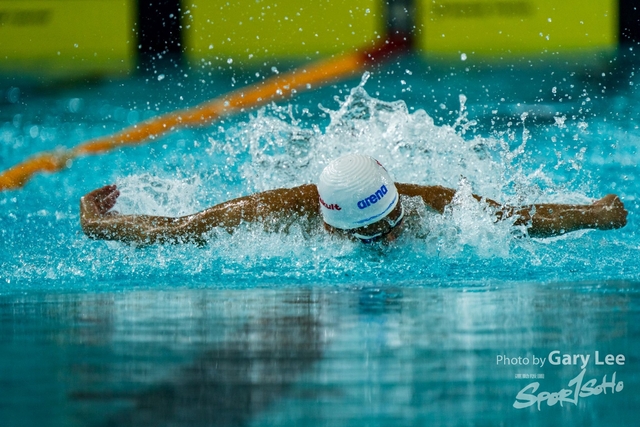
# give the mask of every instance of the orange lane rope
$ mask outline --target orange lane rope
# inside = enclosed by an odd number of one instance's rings
[[[126,128],[114,134],[94,139],[79,145],[72,149],[40,153],[14,166],[0,174],[0,191],[18,189],[25,185],[32,176],[40,172],[55,172],[65,168],[73,159],[81,156],[102,154],[122,146],[141,144],[157,138],[180,127],[191,126],[205,126],[217,119],[248,108],[263,105],[271,101],[284,99],[298,91],[311,87],[327,83],[353,74],[369,64],[397,51],[405,46],[402,40],[398,41],[390,40],[364,52],[353,52],[296,69],[248,87],[238,89],[223,96],[187,109],[174,112],[159,116]]]

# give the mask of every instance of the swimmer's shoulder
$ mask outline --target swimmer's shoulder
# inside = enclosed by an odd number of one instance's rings
[[[262,199],[267,199],[269,203],[279,207],[282,212],[296,212],[303,215],[317,215],[319,212],[319,194],[315,184],[306,184],[290,188],[282,188],[268,191],[262,194]]]
[[[319,195],[317,187],[315,184],[304,184],[298,186],[287,189],[285,189],[288,197],[301,203],[307,205],[311,205],[319,208]]]
[[[304,214],[318,214],[320,209],[319,200],[319,195],[317,187],[315,184],[305,184],[292,188],[293,195],[300,208],[300,212]]]
[[[301,192],[302,194],[317,198],[319,195],[318,190],[316,184],[311,183],[309,184],[305,184],[294,187],[291,189],[293,190]]]
[[[395,185],[399,193],[410,197],[419,196],[429,195],[433,197],[438,197],[447,196],[455,192],[455,190],[445,187],[438,185],[425,185],[409,183],[402,183],[396,182]]]
[[[272,225],[276,226],[275,230],[287,232],[291,226],[296,225],[300,227],[306,233],[314,233],[322,230],[322,225],[318,190],[315,184],[306,184],[290,188],[280,188],[262,193],[261,198],[271,206],[272,215],[276,221]]]
[[[455,190],[441,186],[432,186],[415,184],[401,183],[395,183],[397,190],[401,195],[412,198],[415,197],[420,197],[425,204],[425,205],[438,212],[442,213],[446,205],[448,205],[452,200],[455,194]]]

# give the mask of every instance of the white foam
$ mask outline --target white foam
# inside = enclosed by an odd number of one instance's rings
[[[122,214],[141,213],[152,215],[175,216],[185,215],[199,210],[203,207],[199,204],[199,193],[201,189],[201,180],[197,174],[187,179],[159,177],[146,172],[142,174],[124,177],[118,180],[117,185],[120,191],[120,195],[114,209]]]
[[[187,179],[155,177],[148,173],[124,178],[118,183],[122,193],[116,209],[124,213],[132,212],[174,216],[188,214],[203,208],[203,201],[218,203],[234,196],[281,187],[288,187],[315,182],[321,171],[330,160],[348,153],[368,154],[380,160],[396,181],[432,185],[442,185],[459,190],[455,200],[443,215],[424,215],[423,222],[422,251],[452,258],[469,249],[481,257],[508,257],[513,246],[530,245],[521,238],[523,231],[513,227],[511,221],[495,222],[490,207],[472,197],[474,193],[502,202],[517,204],[539,203],[546,201],[588,201],[583,193],[567,191],[547,175],[544,165],[537,166],[530,156],[531,136],[525,126],[526,114],[522,114],[521,132],[500,137],[472,136],[476,123],[468,118],[464,96],[460,96],[460,110],[453,124],[440,126],[422,109],[411,113],[403,101],[388,102],[371,97],[364,88],[364,82],[354,88],[344,100],[337,99],[338,109],[320,108],[319,117],[306,110],[301,111],[290,105],[284,107],[273,105],[261,109],[247,121],[218,131],[210,136],[209,159]],[[310,237],[299,231],[284,235],[272,235],[257,228],[250,227],[232,235],[220,232],[210,245],[224,259],[256,260],[264,258],[286,258],[309,268],[318,268],[322,263],[311,247],[322,247],[322,257],[344,258],[358,248],[349,243],[336,245],[335,239],[322,235]],[[238,192],[224,191],[225,184],[230,182],[239,187]],[[323,113],[328,115],[329,123],[322,128],[318,123]],[[411,236],[404,236],[403,241],[412,247]],[[581,158],[571,160],[580,164]]]

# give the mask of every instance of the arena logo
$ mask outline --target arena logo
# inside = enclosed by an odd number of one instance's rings
[[[375,193],[358,202],[357,205],[360,209],[364,209],[376,203],[384,197],[388,192],[387,187],[383,184]]]

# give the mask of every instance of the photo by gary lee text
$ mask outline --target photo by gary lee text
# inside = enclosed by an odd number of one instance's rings
[[[621,366],[625,364],[625,356],[622,354],[609,354],[596,351],[592,354],[588,353],[563,353],[558,350],[552,350],[548,355],[539,357],[535,355],[512,357],[504,354],[496,356],[496,365],[511,366],[529,366],[542,367],[546,364],[558,366],[563,365],[580,366],[580,369],[585,369],[590,363],[596,366],[612,366],[614,365]]]

